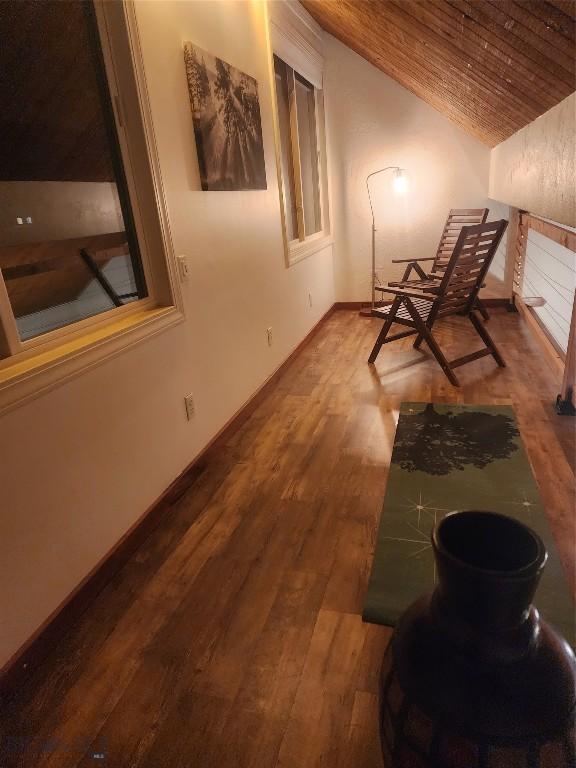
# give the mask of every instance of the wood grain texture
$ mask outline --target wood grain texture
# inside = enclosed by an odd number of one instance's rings
[[[82,249],[90,249],[94,254],[98,264],[102,269],[115,254],[128,251],[125,231],[102,235],[90,236],[65,240],[0,247],[0,265],[14,314],[18,317],[76,299],[92,280],[93,276],[79,254]]]
[[[304,6],[321,26],[368,61],[396,80],[488,146],[495,146],[575,91],[575,27],[576,7],[571,1],[554,3],[543,0],[301,0]]]
[[[553,343],[549,333],[545,329],[535,312],[528,306],[525,303],[521,296],[516,295],[514,299],[514,304],[517,309],[523,316],[525,320],[530,326],[533,332],[534,337],[538,340],[551,368],[556,374],[559,390],[565,371],[565,363],[559,351]]]
[[[520,210],[514,207],[510,207],[509,212],[509,221],[507,233],[506,250],[504,272],[503,289],[506,296],[512,301],[514,290],[514,280],[517,250],[518,246],[520,221]]]
[[[100,80],[102,76],[91,31],[88,3],[75,0],[15,0],[0,3],[0,35],[2,42],[0,57],[0,101],[2,108],[0,115],[0,178],[4,181],[114,181],[115,177],[105,116],[109,110],[103,100]]]
[[[576,253],[576,233],[572,231],[548,221],[541,219],[529,213],[523,212],[521,217],[522,219],[522,224],[530,228],[551,239],[560,245]]]
[[[69,627],[82,613],[100,591],[122,568],[135,550],[139,548],[151,532],[175,506],[187,490],[205,470],[208,463],[249,418],[274,387],[278,380],[334,310],[334,304],[312,328],[307,335],[243,406],[239,409],[185,469],[140,517],[76,588],[0,670],[0,708],[14,696],[14,692],[36,673],[36,669]]]
[[[1,715],[0,764],[5,768],[86,768],[95,764],[94,753],[105,753],[104,765],[119,768],[375,768],[380,765],[376,716],[379,664],[391,630],[362,623],[360,617],[401,400],[513,404],[563,561],[574,585],[573,470],[568,458],[574,455],[573,422],[555,415],[553,403],[558,387],[521,316],[500,310],[492,312],[489,326],[508,361],[507,369],[496,369],[488,358],[462,370],[462,388],[452,389],[430,355],[412,349],[411,339],[384,349],[375,368],[365,362],[381,322],[362,318],[350,309],[332,313],[243,424],[210,454],[185,492],[174,495],[162,521],[85,612]],[[454,355],[467,352],[474,332],[461,317],[444,321],[438,338]]]
[[[565,402],[569,403],[576,408],[576,297],[573,302],[568,343],[565,362],[565,368],[562,382],[561,399]]]

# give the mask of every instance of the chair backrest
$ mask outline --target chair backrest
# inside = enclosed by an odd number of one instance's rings
[[[435,272],[443,270],[447,265],[453,252],[456,243],[461,230],[463,226],[470,226],[484,223],[488,215],[488,209],[451,209],[445,223],[431,272]]]
[[[432,322],[438,317],[471,311],[508,223],[505,219],[497,221],[462,227],[451,257],[438,288],[438,298],[430,314],[429,321]]]

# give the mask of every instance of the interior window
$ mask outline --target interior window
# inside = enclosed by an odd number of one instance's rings
[[[286,232],[288,240],[298,240],[297,210],[294,182],[294,159],[292,154],[290,122],[289,79],[292,80],[292,70],[275,55],[274,59],[278,118],[280,139],[283,198],[285,207]]]
[[[73,0],[46,2],[22,0],[2,5],[3,42],[0,54],[0,143],[0,269],[20,339],[24,341],[146,297],[148,293],[135,231],[92,3]]]
[[[300,159],[305,231],[306,236],[313,234],[321,230],[320,196],[316,126],[314,87],[301,76],[296,74],[295,79],[296,105],[297,110]]]
[[[291,241],[301,241],[322,231],[322,198],[317,118],[318,108],[318,90],[301,75],[275,55],[274,60],[278,120],[279,128],[282,183],[287,239]]]

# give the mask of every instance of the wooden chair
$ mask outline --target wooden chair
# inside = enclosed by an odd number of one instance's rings
[[[432,287],[436,286],[441,279],[448,264],[462,227],[485,223],[488,215],[488,208],[482,209],[451,209],[445,223],[436,254],[434,257],[415,259],[402,259],[392,260],[392,264],[406,264],[406,268],[400,281],[394,281],[387,283],[391,287],[397,287],[427,291]],[[486,321],[489,316],[480,299],[477,299],[477,307]],[[420,265],[424,262],[433,262],[428,274]],[[385,288],[379,287],[376,289],[385,292]]]
[[[373,310],[373,315],[385,319],[384,324],[370,355],[368,363],[374,363],[383,344],[416,334],[414,347],[419,348],[424,339],[453,386],[460,386],[453,369],[489,354],[493,356],[499,366],[504,367],[505,363],[483,324],[474,313],[478,293],[507,226],[506,219],[493,222],[462,227],[441,279],[433,282],[427,292],[390,287],[384,290],[395,297],[391,305]],[[467,316],[486,346],[482,349],[451,361],[447,360],[432,334],[432,328],[438,319],[457,314]],[[406,326],[411,330],[387,337],[393,322]]]

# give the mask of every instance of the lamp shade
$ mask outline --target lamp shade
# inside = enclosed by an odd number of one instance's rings
[[[395,194],[403,194],[407,191],[408,183],[408,179],[405,169],[397,168],[394,172],[393,185]]]

